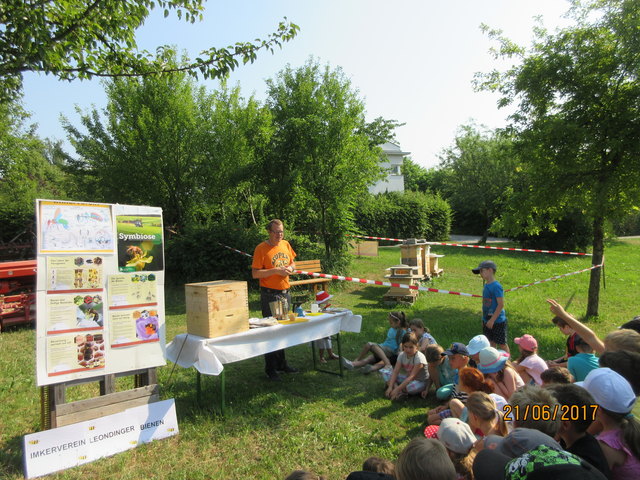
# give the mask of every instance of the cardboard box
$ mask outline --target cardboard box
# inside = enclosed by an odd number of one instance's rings
[[[249,316],[247,282],[241,281],[220,280],[216,281],[187,284],[185,286],[187,329],[187,333],[209,338],[213,338],[249,330]]]

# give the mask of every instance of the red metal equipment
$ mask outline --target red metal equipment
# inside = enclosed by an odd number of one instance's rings
[[[37,263],[36,260],[24,260],[20,261],[0,262],[0,332],[6,327],[10,325],[25,323],[33,323],[35,320],[35,312]]]

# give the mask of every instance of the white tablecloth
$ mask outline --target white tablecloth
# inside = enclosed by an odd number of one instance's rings
[[[258,356],[263,354],[323,338],[341,332],[360,332],[362,317],[349,311],[310,317],[308,322],[257,328],[245,332],[214,338],[205,338],[190,334],[179,334],[168,344],[166,349],[167,359],[185,368],[193,366],[201,373],[211,375],[219,375],[223,369],[223,365]]]

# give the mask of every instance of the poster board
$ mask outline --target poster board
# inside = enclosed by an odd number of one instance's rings
[[[40,386],[165,365],[164,260],[162,210],[156,207],[49,200],[38,199],[36,203],[37,237],[37,319],[36,332],[37,382]]]

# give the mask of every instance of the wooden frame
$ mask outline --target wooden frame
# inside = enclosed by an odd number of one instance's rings
[[[130,408],[160,401],[156,368],[147,369],[111,374],[95,378],[78,380],[41,387],[41,426],[43,430],[50,429],[97,418],[121,412]],[[96,381],[100,381],[100,396],[93,398],[66,403],[66,387]],[[115,384],[116,376],[129,376],[134,375],[134,389],[116,392]]]

